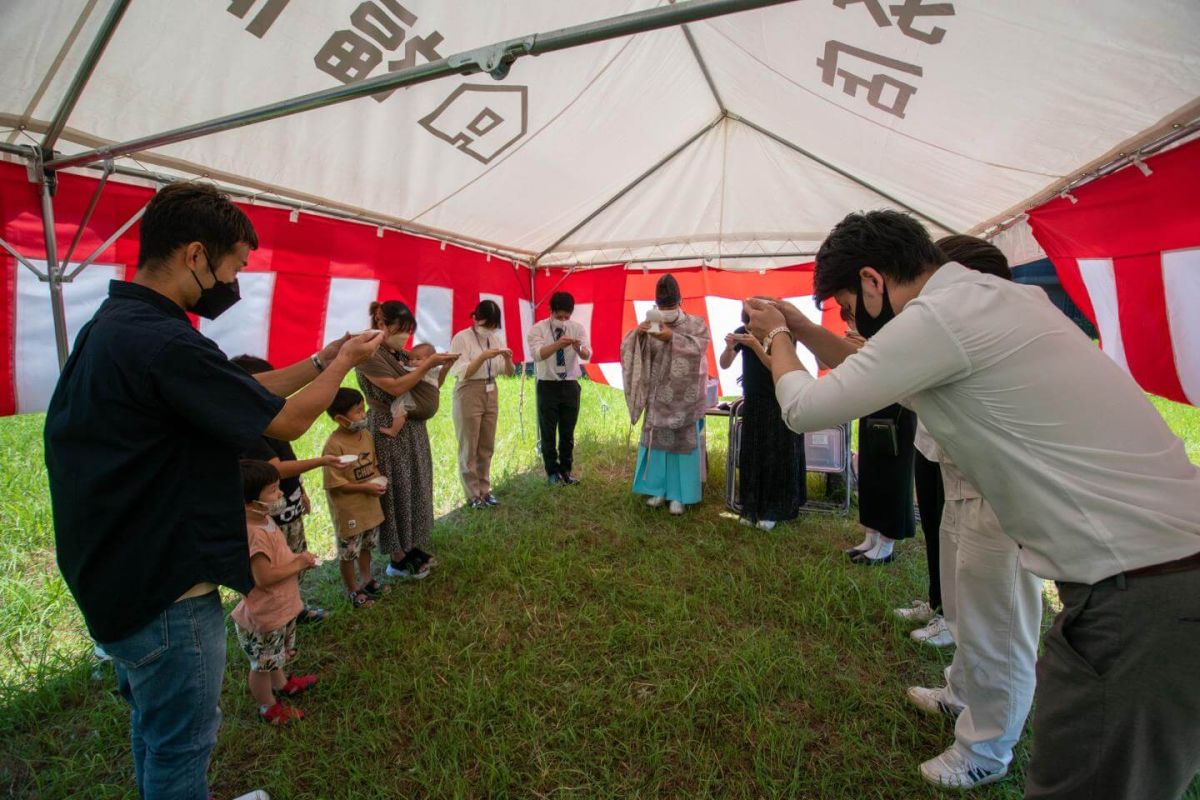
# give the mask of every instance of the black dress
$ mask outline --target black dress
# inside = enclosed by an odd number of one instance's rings
[[[916,414],[897,403],[859,420],[859,503],[861,524],[891,539],[906,539],[914,536],[916,527],[913,498],[914,484],[914,439],[916,428]],[[882,454],[871,446],[864,435],[868,425],[868,419],[889,419],[897,424],[898,455]]]
[[[739,467],[742,516],[753,522],[764,520],[781,521],[795,519],[807,499],[804,445],[803,436],[788,429],[783,421],[771,373],[751,349],[738,345],[743,365],[743,397]],[[745,333],[746,329],[741,327],[735,332]]]

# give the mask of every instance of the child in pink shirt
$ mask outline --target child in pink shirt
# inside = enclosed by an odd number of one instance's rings
[[[251,570],[256,585],[231,612],[239,644],[250,659],[249,688],[259,707],[260,718],[272,724],[281,725],[303,717],[303,711],[283,704],[275,695],[293,697],[312,687],[318,680],[312,675],[286,677],[284,666],[294,654],[296,619],[303,607],[298,584],[298,573],[315,565],[315,557],[309,552],[292,553],[283,534],[270,517],[285,500],[279,486],[280,475],[273,465],[265,461],[241,460],[241,466]]]

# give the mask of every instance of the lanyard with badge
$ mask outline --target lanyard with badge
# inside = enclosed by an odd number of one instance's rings
[[[493,374],[492,359],[490,358],[486,360],[486,367],[485,392],[491,392],[495,391],[495,383]],[[478,333],[473,326],[472,332],[480,349],[481,355],[486,349],[490,349],[490,345],[491,333],[489,333],[486,339],[481,343]]]

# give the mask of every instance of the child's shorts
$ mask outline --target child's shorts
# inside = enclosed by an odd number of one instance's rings
[[[296,622],[293,618],[282,628],[264,633],[256,633],[245,629],[235,623],[235,629],[238,642],[250,661],[251,671],[266,672],[284,668],[288,660],[288,654],[295,649],[296,629]]]
[[[376,547],[378,540],[378,526],[350,538],[337,537],[337,552],[340,561],[349,562],[355,561],[364,550],[369,552]]]
[[[285,537],[290,550],[294,553],[306,552],[308,549],[306,538],[303,516],[300,516],[291,522],[279,526]]]

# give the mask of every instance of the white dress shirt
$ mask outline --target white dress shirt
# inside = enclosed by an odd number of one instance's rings
[[[562,322],[547,318],[532,326],[526,336],[531,355],[535,363],[535,373],[538,380],[556,381],[561,380],[576,380],[581,377],[583,370],[581,362],[590,356],[590,345],[586,331],[581,323],[570,320]],[[585,354],[582,359],[573,346],[562,349],[565,363],[562,368],[557,365],[556,353],[552,353],[545,359],[540,358],[540,352],[543,347],[551,345],[556,341],[555,328],[563,328],[563,336],[578,339],[580,343],[580,350]]]
[[[505,360],[503,355],[498,355],[482,363],[472,375],[465,374],[470,363],[487,349],[507,347],[505,341],[499,330],[493,330],[486,334],[479,333],[474,326],[460,331],[452,338],[449,353],[460,354],[460,358],[451,365],[449,374],[459,380],[481,380],[492,381],[505,373]]]
[[[1052,304],[1040,288],[1016,284],[951,263],[939,268],[913,300],[859,351],[818,380],[802,370],[782,376],[775,389],[788,426],[798,432],[822,430],[906,398],[937,443],[991,503],[1006,533],[1022,546],[1021,563],[1026,569],[1045,578],[1090,584],[1119,573],[1200,553],[1200,472],[1135,382]]]

